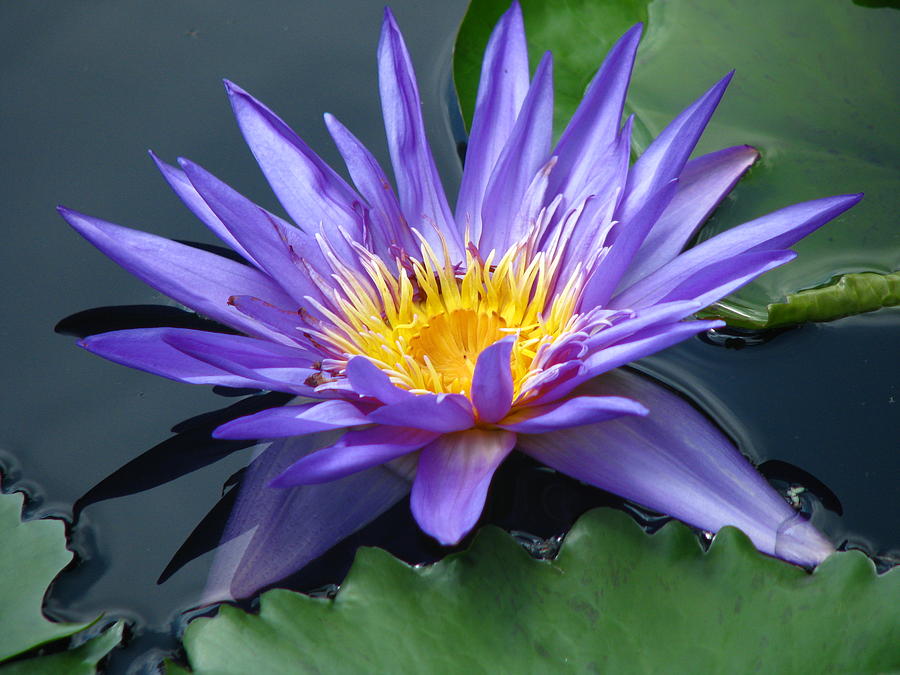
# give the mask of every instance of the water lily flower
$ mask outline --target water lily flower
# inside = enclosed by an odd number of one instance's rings
[[[256,205],[191,161],[181,159],[177,168],[154,158],[173,190],[208,227],[244,259],[246,264],[62,208],[62,217],[105,254],[170,298],[243,334],[237,335],[173,328],[123,330],[88,337],[81,346],[110,360],[183,382],[284,391],[302,397],[298,402],[230,421],[215,431],[223,439],[281,439],[254,462],[230,539],[243,559],[249,554],[263,577],[285,572],[270,551],[303,545],[287,565],[299,565],[333,535],[315,533],[331,526],[343,537],[411,491],[411,510],[422,529],[443,544],[457,544],[479,520],[494,470],[516,448],[565,473],[712,532],[727,524],[740,526],[762,551],[802,564],[816,564],[832,550],[830,543],[795,513],[715,427],[678,397],[638,376],[615,369],[723,323],[689,319],[694,313],[796,255],[788,247],[859,201],[860,195],[829,197],[789,206],[684,250],[701,224],[756,159],[756,151],[744,145],[688,159],[730,80],[730,73],[679,114],[632,165],[630,161],[632,118],[622,123],[623,105],[642,27],[634,26],[611,49],[558,142],[552,144],[552,55],[546,54],[530,77],[521,11],[515,3],[499,21],[487,46],[459,195],[452,210],[440,181],[425,134],[413,66],[394,17],[386,10],[378,52],[380,93],[396,189],[371,153],[334,116],[324,116],[353,184],[328,167],[277,115],[234,83],[225,85],[243,135],[293,224]],[[295,439],[334,429],[345,432],[324,449]],[[290,526],[283,523],[289,502],[306,517]]]

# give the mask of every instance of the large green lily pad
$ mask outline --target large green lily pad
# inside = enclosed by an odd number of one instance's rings
[[[196,620],[188,627],[184,641],[193,673],[222,675],[258,672],[524,673],[551,672],[669,673],[678,672],[884,672],[900,666],[900,645],[891,638],[900,623],[900,571],[877,576],[872,562],[860,552],[836,553],[811,573],[758,553],[743,533],[728,527],[719,533],[708,552],[703,552],[693,531],[675,522],[649,537],[627,515],[607,509],[590,512],[575,525],[554,562],[533,560],[509,535],[493,527],[481,530],[470,549],[427,567],[410,568],[379,549],[361,549],[346,581],[334,601],[278,590],[262,594],[258,616],[224,605],[216,618]]]
[[[21,514],[24,498],[21,493],[0,494],[0,600],[0,662],[50,641],[69,636],[90,624],[52,622],[45,618],[41,609],[44,595],[53,579],[72,559],[72,553],[66,549],[64,524],[58,520],[21,521]]]
[[[713,0],[657,0],[648,4],[634,0],[571,0],[565,3],[522,0],[532,61],[548,48],[555,52],[557,97],[557,130],[568,118],[609,45],[633,22],[648,19],[647,30],[639,54],[627,107],[637,115],[636,150],[641,151],[675,114],[732,67],[738,72],[700,145],[700,153],[745,142],[758,147],[763,157],[703,229],[702,238],[789,204],[832,194],[866,192],[866,198],[849,212],[798,244],[799,259],[762,277],[724,302],[726,314],[746,317],[739,325],[760,327],[786,321],[820,320],[872,309],[842,287],[830,290],[829,314],[802,312],[804,302],[794,303],[790,313],[769,317],[768,306],[788,302],[789,294],[823,285],[840,274],[866,272],[884,275],[900,268],[900,230],[895,223],[900,199],[900,172],[896,160],[900,144],[894,129],[896,103],[900,97],[900,63],[895,54],[896,36],[900,31],[900,13],[890,8],[864,7],[845,0],[764,0],[748,3]],[[464,116],[470,120],[477,83],[475,64],[480,60],[490,27],[509,4],[504,0],[473,0],[457,40],[454,73]]]

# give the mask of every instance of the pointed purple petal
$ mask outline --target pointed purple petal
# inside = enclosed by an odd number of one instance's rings
[[[256,269],[217,255],[150,234],[117,225],[60,207],[59,212],[69,224],[112,260],[155,289],[201,314],[253,335],[260,335],[284,341],[284,337],[260,326],[255,322],[243,316],[228,305],[228,298],[234,295],[252,295],[283,306],[289,306],[294,302],[281,288]]]
[[[412,395],[407,391],[399,388],[391,382],[387,374],[376,366],[367,358],[361,356],[351,357],[347,364],[346,373],[353,391],[361,396],[374,398],[386,404],[396,403],[407,400]]]
[[[145,328],[109,332],[90,336],[77,343],[90,352],[117,363],[181,382],[235,387],[268,388],[269,384],[262,380],[243,377],[187,355],[168,344],[165,339],[175,333],[184,333],[194,337],[201,331],[173,328]]]
[[[326,125],[345,162],[351,177],[362,195],[373,209],[376,228],[373,238],[374,251],[382,258],[390,258],[390,245],[395,244],[407,251],[416,251],[418,246],[404,218],[396,195],[387,176],[375,158],[362,143],[333,116],[325,114]]]
[[[164,334],[163,339],[174,348],[190,356],[237,375],[267,383],[267,389],[315,396],[313,389],[305,383],[309,377],[319,371],[311,369],[311,364],[316,355],[299,348],[242,336],[207,333],[199,331],[189,333],[181,332]]]
[[[204,604],[225,600],[245,598],[301,569],[348,536],[372,521],[409,493],[409,479],[404,473],[385,466],[376,467],[327,484],[285,489],[268,488],[269,482],[289,466],[322,442],[320,437],[308,436],[274,442],[250,464],[242,480],[235,506],[229,518],[221,544],[216,554],[204,596]]]
[[[516,337],[510,336],[495,343],[479,354],[474,371],[471,390],[471,397],[480,421],[487,423],[497,422],[509,412],[514,390],[511,369],[511,353]]]
[[[494,29],[487,44],[482,66],[476,103],[466,155],[465,164],[456,207],[456,221],[462,227],[469,226],[472,240],[478,242],[482,230],[481,219],[484,192],[497,161],[510,135],[529,87],[529,70],[527,48],[521,10],[518,3],[514,3],[501,18]]]
[[[834,549],[811,524],[803,520],[759,474],[717,428],[692,406],[660,385],[630,372],[614,371],[589,384],[591,393],[605,395],[618,394],[642,401],[651,411],[647,417],[625,417],[600,424],[540,435],[519,435],[518,447],[531,456],[562,472],[705,530],[715,532],[726,525],[736,526],[746,533],[761,551],[801,564],[818,564]]]
[[[564,193],[570,205],[595,173],[608,161],[609,149],[615,144],[619,130],[625,98],[643,25],[637,24],[624,34],[610,50],[557,144],[553,154],[558,155],[559,161],[556,172],[551,176],[551,194]]]
[[[693,237],[699,228],[759,156],[758,152],[750,146],[737,146],[704,155],[688,162],[679,177],[679,187],[674,198],[649,233],[620,284],[624,288],[668,262],[678,255]]]
[[[299,485],[326,483],[369,468],[383,464],[419,449],[435,440],[439,436],[436,432],[377,426],[372,428],[348,432],[335,444],[307,455],[295,462],[270,483],[271,487],[284,488]]]
[[[679,176],[721,98],[733,75],[733,70],[675,118],[649,146],[633,166],[630,172],[625,196],[617,218],[625,223],[639,210],[646,199],[672,180]]]
[[[702,268],[677,285],[662,298],[661,302],[680,300],[691,300],[703,306],[708,306],[772,269],[787,263],[798,257],[794,251],[757,251],[734,256]]]
[[[226,244],[249,261],[253,262],[252,257],[241,245],[198,193],[183,171],[160,160],[154,153],[150,152],[151,157],[171,188],[191,211],[197,217]]]
[[[378,50],[379,81],[383,114],[390,153],[398,188],[400,203],[409,225],[418,230],[436,251],[441,251],[441,242],[435,228],[444,234],[453,260],[462,259],[461,238],[453,219],[426,137],[421,111],[419,94],[409,54],[392,13],[386,8]]]
[[[601,259],[592,272],[583,290],[580,305],[582,311],[606,305],[650,229],[671,201],[677,190],[677,180],[672,180],[647,199],[645,203],[628,220],[618,223],[610,234],[613,238],[611,247],[605,257]]]
[[[212,435],[217,438],[230,439],[266,439],[305,435],[368,423],[363,412],[348,402],[339,399],[302,405],[291,405],[264,410],[257,413],[232,420],[216,428]]]
[[[515,446],[516,435],[510,432],[474,429],[464,432],[442,436],[422,450],[411,494],[411,506],[413,514],[420,527],[444,545],[453,545],[459,542],[474,526],[481,514],[490,482],[495,470]]]
[[[626,415],[645,415],[649,412],[643,405],[630,399],[616,396],[578,396],[561,402],[518,410],[497,425],[512,432],[527,434],[539,434],[567,428],[597,423]]]
[[[317,229],[321,223],[327,228],[344,227],[356,240],[362,236],[359,222],[353,211],[352,204],[360,199],[354,190],[314,152],[273,112],[237,85],[227,81],[225,85],[237,120],[245,139],[278,198],[295,223],[309,230]]]
[[[631,151],[630,142],[633,117],[629,117],[616,143],[608,149],[605,159],[582,185],[579,193],[572,192],[567,199],[567,203],[581,205],[578,215],[570,222],[568,218],[560,218],[545,236],[546,245],[558,236],[564,243],[564,253],[558,274],[560,279],[567,279],[578,265],[585,266],[591,260],[591,256],[602,249],[612,225],[612,216],[621,197],[621,189],[627,177]],[[652,226],[652,222],[648,222],[647,227]],[[619,247],[626,245],[624,240]]]
[[[251,296],[234,296],[228,299],[229,304],[239,312],[251,319],[285,336],[293,342],[309,346],[309,340],[301,333],[305,325],[300,312],[296,310],[290,311],[276,306]]]
[[[723,321],[714,320],[712,321],[684,321],[668,325],[654,326],[630,336],[627,340],[603,349],[585,359],[585,373],[591,377],[634,361],[671,346],[703,331],[725,325]]]
[[[676,322],[702,309],[704,305],[691,301],[678,301],[669,303],[662,303],[634,312],[633,316],[611,326],[600,330],[584,341],[584,346],[590,353],[626,339],[639,331],[664,323],[671,323]]]
[[[552,55],[547,51],[538,67],[509,139],[496,163],[485,191],[482,209],[482,231],[478,246],[485,251],[496,250],[503,253],[510,244],[510,231],[529,186],[535,176],[548,160],[552,133],[553,101]]]
[[[389,404],[375,410],[368,416],[371,422],[400,427],[409,427],[429,431],[447,433],[468,429],[474,425],[474,417],[471,404],[465,396],[458,394],[419,394],[410,396],[398,402]]]
[[[808,234],[853,206],[861,199],[862,195],[846,195],[819,199],[790,206],[731,229],[707,240],[683,253],[664,266],[623,291],[615,295],[611,304],[616,307],[635,306],[655,303],[657,298],[663,297],[676,281],[689,272],[738,254],[746,252],[784,249],[792,245]]]
[[[294,300],[291,307],[304,302],[306,296],[318,297],[318,290],[297,260],[299,253],[308,251],[316,246],[313,239],[296,228],[264,210],[199,166],[188,160],[181,158],[180,163],[192,185],[233,235],[267,274],[278,282]]]

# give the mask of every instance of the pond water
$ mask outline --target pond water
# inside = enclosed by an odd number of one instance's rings
[[[89,308],[172,303],[117,268],[67,228],[52,210],[57,203],[171,238],[212,243],[212,238],[170,192],[144,154],[149,146],[169,162],[181,154],[199,162],[255,200],[274,209],[274,201],[234,125],[219,79],[227,76],[278,110],[331,165],[341,166],[320,117],[332,111],[387,164],[373,61],[383,5],[371,1],[246,3],[234,0],[146,3],[100,0],[78,3],[36,0],[0,6],[0,78],[6,95],[0,100],[5,238],[2,268],[6,322],[2,330],[8,386],[1,413],[0,462],[5,489],[23,490],[30,496],[29,515],[56,515],[73,521],[76,501],[107,477],[152,448],[146,459],[95,490],[78,508],[71,541],[81,560],[58,579],[47,600],[48,613],[61,619],[86,620],[101,612],[133,621],[130,644],[113,653],[109,673],[143,672],[177,644],[172,633],[185,623],[181,612],[197,602],[210,562],[198,534],[197,549],[177,558],[165,583],[156,582],[190,534],[221,498],[225,484],[248,462],[250,448],[228,453],[208,441],[209,418],[194,418],[239,402],[207,388],[182,385],[108,363],[76,348],[72,337],[53,332],[58,320]],[[900,555],[895,509],[900,471],[896,450],[900,400],[899,311],[884,311],[825,324],[805,326],[773,334],[700,337],[642,362],[638,367],[685,393],[724,427],[777,485],[805,484],[804,507],[833,541],[859,547],[888,561]],[[391,3],[406,36],[418,72],[429,133],[449,193],[457,189],[459,166],[448,106],[449,62],[454,33],[467,5],[463,0],[435,3],[405,0]],[[492,491],[484,520],[543,538],[561,534],[584,509],[619,501],[518,458],[503,468]],[[290,581],[295,588],[309,590],[340,582],[357,545],[379,545],[412,562],[432,561],[446,552],[418,533],[403,503]],[[97,329],[98,321],[160,321],[153,312],[105,312],[69,324],[68,330]],[[198,454],[209,463],[180,476]]]

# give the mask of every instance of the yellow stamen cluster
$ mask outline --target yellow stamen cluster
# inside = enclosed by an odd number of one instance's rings
[[[441,261],[431,246],[421,240],[421,259],[395,260],[396,271],[392,271],[383,260],[360,247],[358,251],[367,279],[331,259],[336,283],[330,299],[334,309],[320,308],[326,319],[311,336],[347,359],[358,354],[366,357],[387,373],[395,384],[416,393],[459,393],[469,396],[476,360],[484,348],[509,335],[516,335],[511,360],[515,397],[529,378],[540,371],[539,356],[543,346],[551,344],[573,330],[578,318],[575,309],[581,285],[581,270],[576,270],[559,292],[551,296],[559,263],[544,252],[531,253],[527,241],[512,246],[496,263],[494,250],[483,261],[472,245],[466,252],[465,266],[452,266],[445,247]]]

